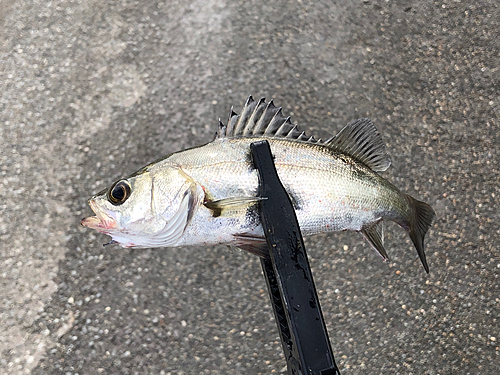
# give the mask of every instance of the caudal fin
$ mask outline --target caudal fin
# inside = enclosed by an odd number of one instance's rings
[[[424,251],[424,238],[435,216],[435,213],[431,206],[423,202],[417,200],[408,195],[405,196],[408,201],[412,210],[412,217],[410,221],[410,226],[408,230],[410,237],[416,248],[421,261],[427,273],[429,273],[429,269]]]

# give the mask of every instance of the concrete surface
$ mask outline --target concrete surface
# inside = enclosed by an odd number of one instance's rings
[[[91,212],[85,202],[90,195],[162,155],[211,140],[219,116],[225,119],[231,104],[238,110],[248,95],[271,97],[307,131],[322,136],[333,134],[350,120],[366,115],[374,121],[387,144],[394,165],[383,175],[407,192],[430,203],[439,215],[426,240],[431,274],[426,275],[405,232],[395,225],[386,226],[387,249],[393,261],[383,264],[358,234],[346,233],[314,236],[306,241],[336,359],[343,374],[500,374],[499,143],[500,11],[496,0],[390,1],[185,1],[79,0],[0,1],[0,209],[0,374],[265,374],[285,372],[285,363],[258,260],[251,255],[222,247],[166,249],[135,251],[100,246],[107,238],[80,227],[80,219]]]

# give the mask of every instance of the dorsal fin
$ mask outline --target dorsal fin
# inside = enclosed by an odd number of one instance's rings
[[[385,146],[378,132],[369,118],[363,118],[353,121],[347,125],[335,136],[325,141],[317,140],[312,136],[307,135],[291,122],[290,117],[285,117],[282,113],[282,109],[275,106],[272,100],[266,104],[264,97],[258,101],[249,96],[239,116],[231,109],[226,127],[219,119],[219,129],[215,138],[256,137],[262,136],[267,137],[277,137],[324,145],[336,151],[344,153],[363,163],[375,171],[384,171],[390,166],[390,160],[385,151]]]
[[[389,167],[391,162],[389,157],[385,151],[385,145],[380,135],[370,119],[366,118],[361,118],[351,122],[347,125],[335,136],[325,141],[324,145],[344,153],[363,163],[374,171],[385,171]]]
[[[290,117],[283,116],[282,112],[282,108],[275,106],[272,100],[267,104],[263,98],[256,102],[251,95],[247,100],[240,115],[236,114],[231,108],[227,126],[220,123],[218,132],[215,138],[236,137],[257,137],[261,136],[274,137],[282,137],[291,139],[315,143],[318,141],[313,137],[307,136],[304,132],[300,131],[298,127],[291,122]]]

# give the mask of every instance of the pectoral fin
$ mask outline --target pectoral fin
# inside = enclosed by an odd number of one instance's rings
[[[213,201],[208,201],[204,203],[206,207],[213,211],[213,216],[216,217],[221,216],[225,210],[232,210],[245,209],[259,202],[264,198],[254,197],[231,197],[227,198]]]
[[[390,260],[383,245],[383,222],[382,220],[365,227],[360,231],[365,238],[367,239],[370,244],[384,260]]]

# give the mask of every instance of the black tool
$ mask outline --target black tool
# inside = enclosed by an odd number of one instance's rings
[[[250,145],[254,165],[259,174],[259,196],[263,198],[260,202],[260,215],[271,259],[262,259],[261,262],[280,335],[285,356],[289,375],[309,374],[314,375],[341,375],[335,362],[315,287],[304,244],[293,206],[287,193],[279,180],[268,141],[258,141]]]

